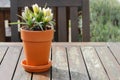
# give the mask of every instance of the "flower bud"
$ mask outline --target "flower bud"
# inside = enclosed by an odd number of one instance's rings
[[[25,14],[29,14],[29,9],[26,5],[25,10]]]
[[[36,4],[32,5],[32,7],[35,14],[36,12],[36,15],[39,11],[39,8],[37,4]]]
[[[22,16],[25,20],[26,17],[25,12],[22,12]]]
[[[45,17],[46,15],[46,10],[47,9],[43,8],[43,13]]]

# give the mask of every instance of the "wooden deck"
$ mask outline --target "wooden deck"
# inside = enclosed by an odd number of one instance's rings
[[[24,59],[22,44],[20,43],[0,43],[0,80],[120,80],[120,43],[54,43],[52,44],[51,53],[51,58],[50,58],[52,61],[53,62],[52,67],[49,71],[42,73],[29,73],[24,71],[20,64],[21,60]]]

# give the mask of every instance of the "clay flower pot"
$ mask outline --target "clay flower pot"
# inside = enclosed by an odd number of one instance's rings
[[[49,59],[50,53],[51,43],[53,38],[54,30],[37,31],[32,31],[26,30],[21,29],[21,38],[23,42],[23,47],[26,59],[22,61],[22,65],[26,71],[31,72],[42,72],[48,70],[51,66],[51,61]]]

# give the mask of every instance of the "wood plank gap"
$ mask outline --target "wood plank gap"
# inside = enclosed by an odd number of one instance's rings
[[[0,64],[0,66],[2,62],[9,48],[8,46],[4,54],[2,60],[1,58]]]
[[[30,80],[34,79],[33,78],[33,73],[31,73],[31,77]]]
[[[71,76],[71,80],[89,80],[88,74],[86,70],[84,62],[79,48],[78,46],[68,46],[67,49],[68,57],[69,61],[69,65]]]
[[[53,48],[52,53],[52,58],[53,64],[52,67],[53,65],[52,70],[52,80],[70,80],[69,77],[68,67],[66,55],[65,47],[63,46],[56,46],[58,45],[51,47]]]
[[[52,66],[50,69],[50,80],[52,80]],[[50,58],[52,62],[52,46],[51,48],[51,56],[50,54],[51,57]]]
[[[80,46],[80,51],[84,62],[85,66],[89,79],[90,80],[91,80],[90,74],[88,70],[87,65],[85,61],[85,59],[83,55],[81,47]]]
[[[85,47],[81,47],[81,49],[83,53],[84,58],[86,62],[87,67],[91,78],[91,80],[109,80],[108,76],[106,74],[100,61],[94,48],[95,47],[87,46]],[[101,76],[102,76],[102,77],[101,78]]]
[[[68,56],[68,52],[66,47],[65,46],[66,55],[68,66],[69,77],[70,79],[71,80],[71,75],[69,62]]]
[[[24,55],[23,49],[22,52],[17,66],[16,72],[15,72],[13,80],[31,80],[31,77],[32,73],[30,73],[26,72],[22,66],[21,65],[21,61],[24,60],[25,56]]]
[[[109,80],[110,80],[110,78],[106,69],[105,68],[105,67],[99,55],[98,54],[97,49],[96,51],[96,47],[95,50],[100,61],[102,65],[104,70],[105,70],[105,74],[106,73]]]
[[[12,47],[10,46],[6,54],[2,63],[0,67],[0,74],[1,80],[11,80],[15,67],[18,59],[18,57],[20,53],[20,51],[22,47],[19,47],[15,46],[17,47]],[[3,76],[6,75],[6,77]]]
[[[20,51],[20,53],[18,57],[17,63],[16,63],[15,67],[11,80],[13,80],[17,67],[20,57],[22,53],[23,47],[22,47]]]
[[[117,58],[111,49],[110,46],[107,46],[111,53],[114,57],[117,63],[120,65],[120,64]]]

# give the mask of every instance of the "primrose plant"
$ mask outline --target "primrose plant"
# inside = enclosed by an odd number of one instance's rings
[[[24,26],[22,28],[24,29],[36,31],[42,31],[50,29],[53,29],[53,27],[55,23],[55,21],[53,19],[53,14],[51,8],[47,7],[46,6],[42,8],[43,7],[39,7],[37,4],[33,4],[35,5],[32,5],[32,9],[31,9],[26,6],[25,7],[22,13],[22,16],[18,15],[22,20],[22,22],[14,22],[9,24],[21,24]]]

